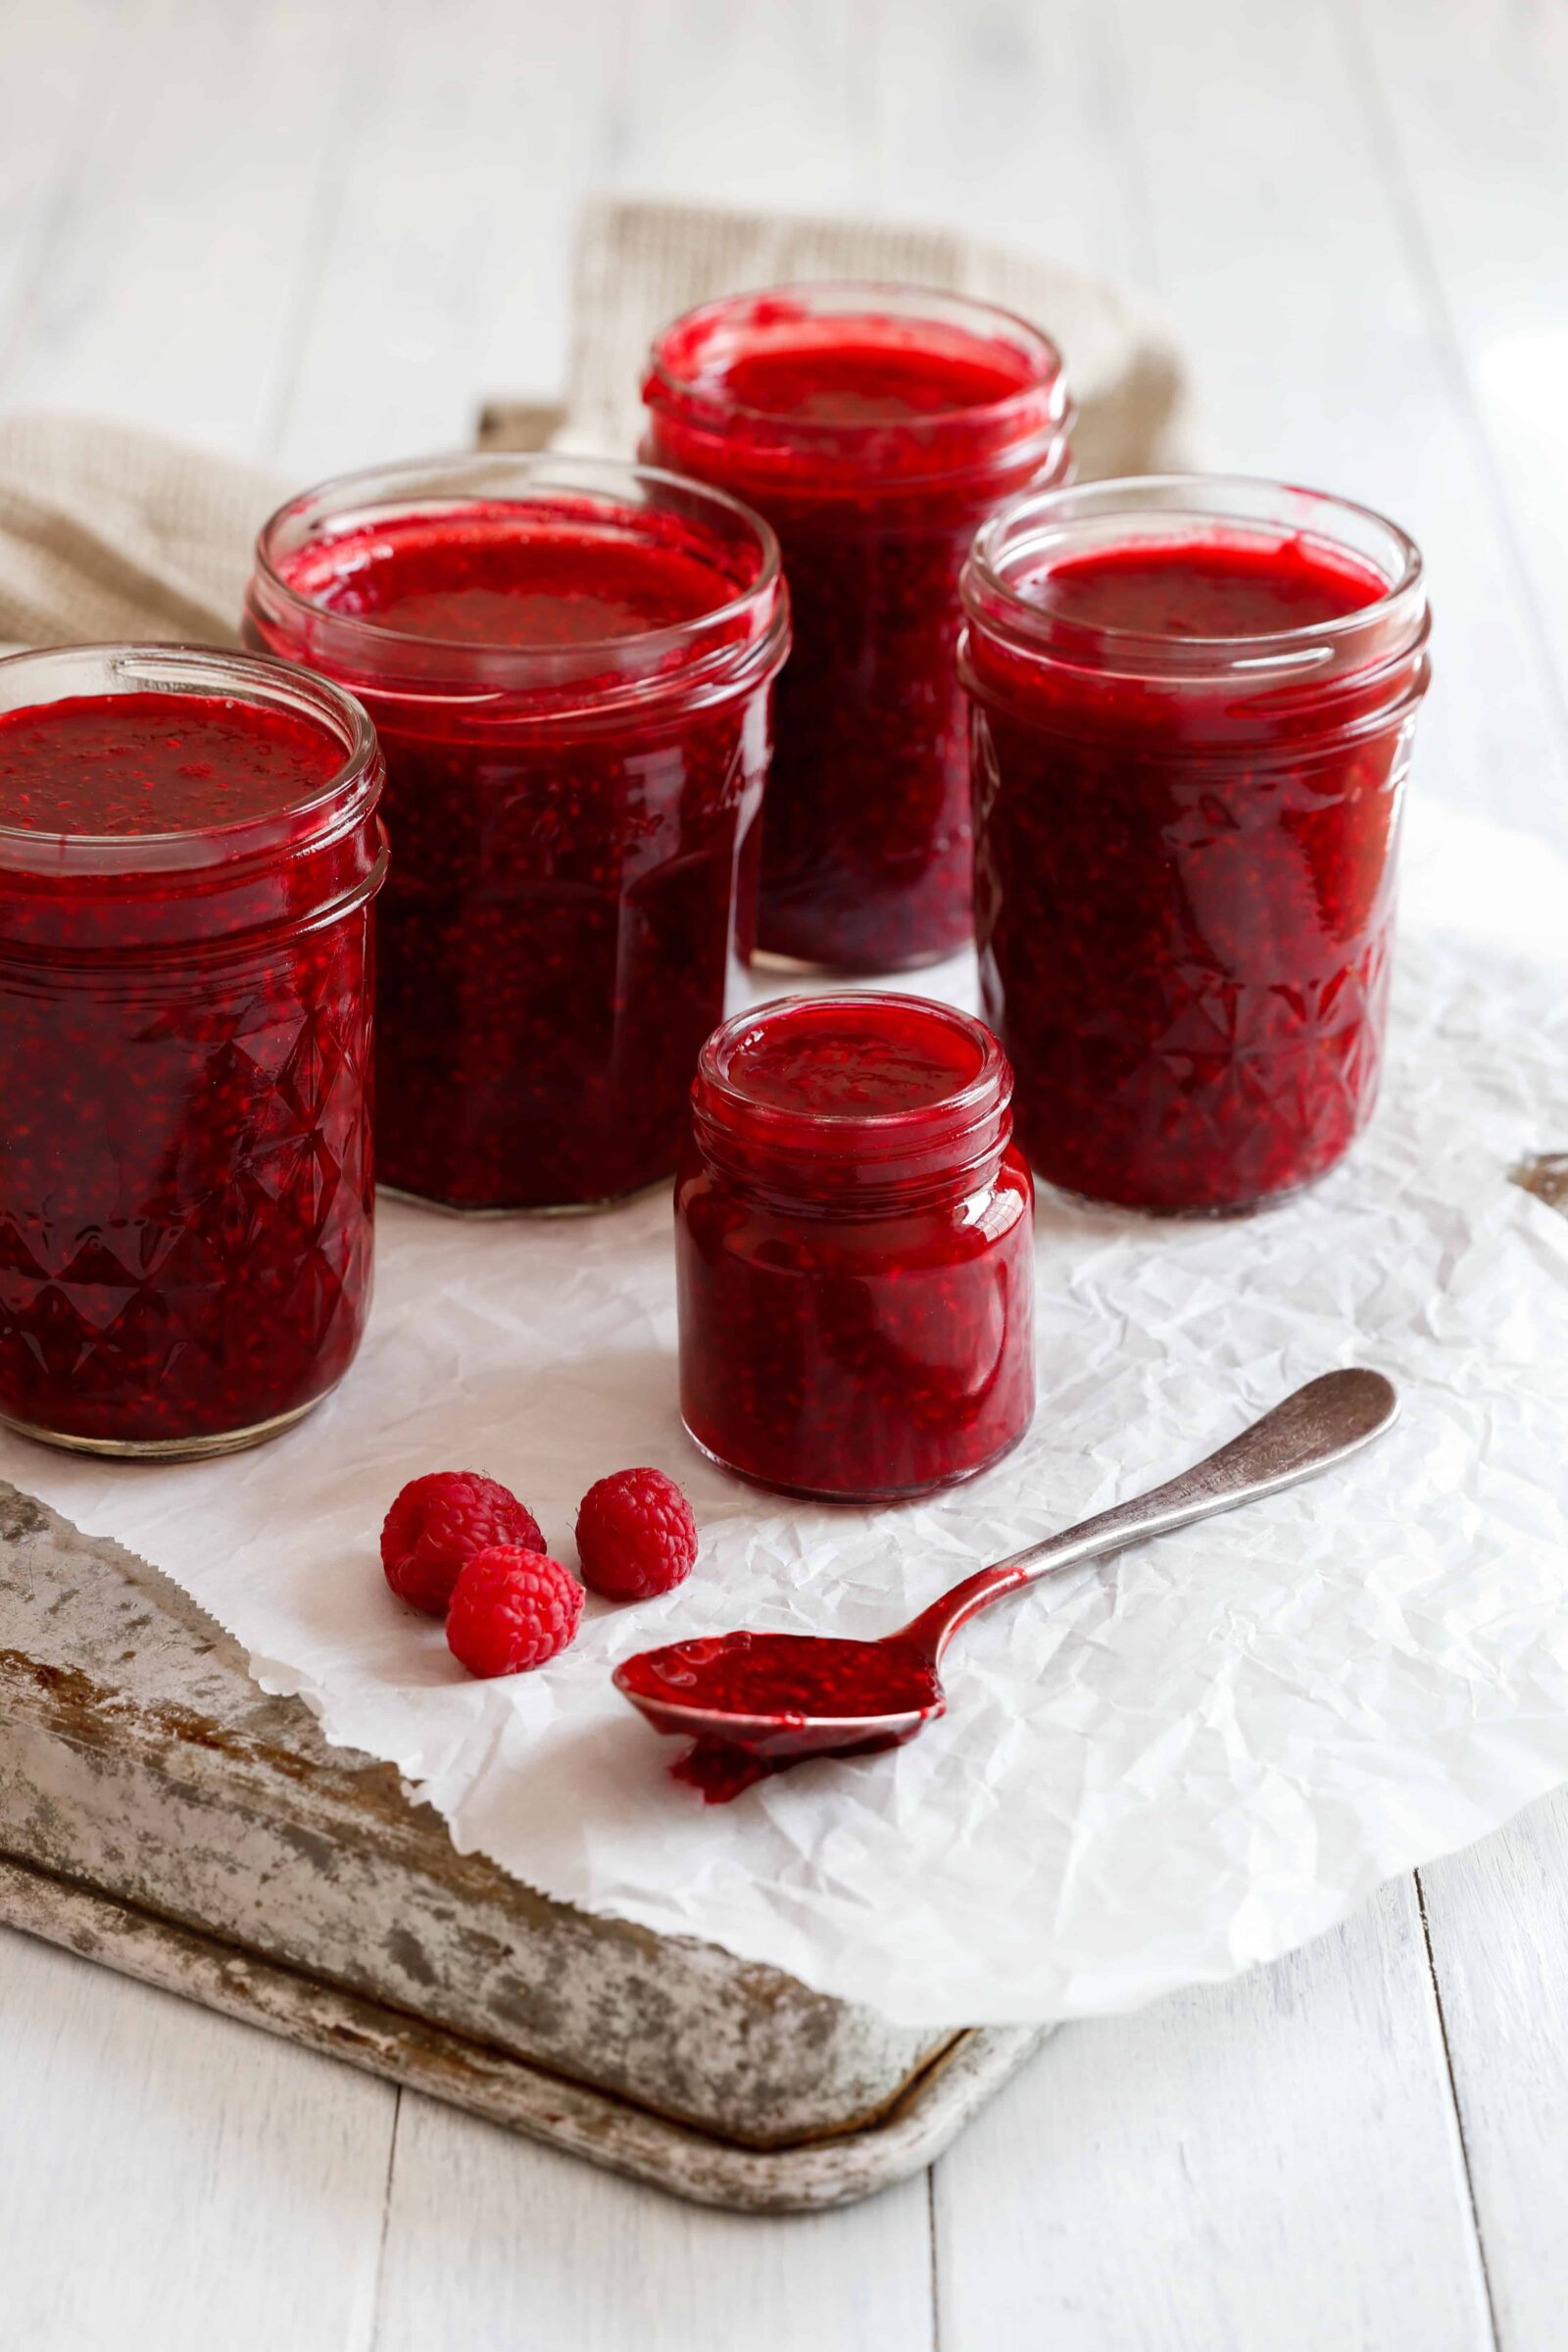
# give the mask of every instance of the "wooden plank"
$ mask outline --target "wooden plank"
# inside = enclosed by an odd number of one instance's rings
[[[622,0],[627,29],[610,159],[612,185],[633,192],[801,212],[864,209],[873,199],[871,11],[835,0],[795,0],[785,8],[770,0]]]
[[[582,191],[604,167],[619,21],[617,0],[573,0],[570,6],[519,9],[510,0],[444,0],[437,22],[425,0],[375,0],[372,36],[356,74],[353,114],[338,137],[341,190],[309,311],[298,372],[276,438],[280,464],[301,481],[385,459],[469,445],[481,398],[495,394],[551,395],[564,379],[571,222]]]
[[[1568,318],[1565,314],[1563,261],[1568,245],[1568,14],[1560,5],[1477,7],[1472,0],[1341,0],[1348,39],[1361,59],[1391,182],[1406,218],[1408,240],[1450,338],[1454,370],[1491,455],[1520,570],[1558,684],[1560,717],[1568,730],[1568,576],[1561,554],[1568,537],[1568,454],[1562,431],[1568,405]]]
[[[942,2352],[988,2352],[1036,2345],[1072,2352],[1320,2352],[1342,2346],[1388,2352],[1480,2352],[1493,2338],[1418,1909],[1410,1880],[1392,1886],[1341,1931],[1229,1986],[1180,1995],[1132,2018],[1063,2029],[935,2172]]]
[[[1568,2304],[1568,2235],[1563,2227],[1563,2183],[1568,2175],[1568,2026],[1563,1995],[1564,1954],[1568,1952],[1568,1793],[1531,1807],[1506,1832],[1419,1874],[1451,2067],[1502,2352],[1560,2352]]]
[[[0,2335],[20,2352],[76,2352],[80,2346],[155,2344],[170,2352],[368,2352],[395,2100],[390,2087],[0,1929],[0,2213],[5,2216]]]
[[[1099,0],[1062,0],[1047,11],[1017,5],[954,8],[948,0],[905,0],[876,16],[871,81],[878,203],[892,215],[964,229],[1132,284],[1152,282],[1152,253],[1142,179],[1130,151],[1125,78],[1113,18]]]
[[[1454,378],[1445,324],[1390,195],[1387,150],[1331,0],[1306,0],[1287,13],[1239,0],[1208,0],[1202,11],[1169,9],[1164,0],[1114,0],[1129,86],[1133,146],[1144,172],[1157,281],[1198,363],[1208,465],[1314,482],[1381,507],[1413,532],[1428,558],[1436,611],[1435,680],[1416,750],[1416,785],[1568,842],[1568,758],[1559,732],[1556,686],[1538,640],[1493,488],[1490,459]]]
[[[1568,2170],[1568,2021],[1562,1996],[1568,1938],[1568,1790],[1524,1810],[1504,1831],[1417,1874],[1448,2065],[1462,2131],[1472,2201],[1482,2235],[1491,2296],[1502,2352],[1557,2352],[1568,2303],[1568,2237],[1562,2228],[1562,2181]],[[1545,1153],[1516,1171],[1517,1179],[1548,1205],[1568,1215],[1568,1153]]]
[[[136,8],[126,5],[116,13],[109,0],[18,0],[5,15],[5,72],[0,77],[0,386],[9,386],[12,360],[30,334],[30,307],[41,290],[44,258],[54,230],[75,202],[76,171],[91,142],[101,106],[124,48],[138,28]]]
[[[678,2205],[659,2192],[571,2164],[414,2094],[404,2095],[393,2168],[376,2352],[426,2352],[431,2345],[524,2346],[552,2352],[921,2352],[932,2340],[928,2197],[923,2177],[839,2214],[763,2221]]]
[[[246,456],[258,451],[288,357],[291,305],[311,240],[319,178],[331,170],[332,130],[353,13],[342,7],[323,12],[313,0],[260,0],[242,9],[210,6],[209,0],[143,0],[119,50],[105,29],[110,71],[105,100],[71,165],[69,183],[54,211],[5,389],[11,402],[102,412]]]

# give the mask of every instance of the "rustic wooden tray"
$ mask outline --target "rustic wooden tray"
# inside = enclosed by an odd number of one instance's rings
[[[87,1538],[31,1497],[0,1483],[0,1919],[128,1973],[696,2200],[756,2210],[819,2208],[863,2196],[927,2164],[1036,2045],[1032,2029],[913,2032],[717,1948],[588,1915],[538,1895],[478,1855],[458,1855],[437,1814],[407,1799],[393,1768],[326,1743],[305,1705],[261,1694],[234,1644],[170,1581],[111,1543]]]

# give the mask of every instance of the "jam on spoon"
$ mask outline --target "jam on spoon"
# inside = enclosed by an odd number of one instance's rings
[[[1392,1426],[1399,1405],[1393,1384],[1372,1369],[1345,1369],[1310,1381],[1215,1452],[1176,1478],[967,1577],[902,1629],[876,1642],[741,1631],[638,1653],[615,1670],[614,1685],[659,1732],[696,1740],[674,1771],[711,1801],[725,1801],[762,1776],[813,1755],[870,1753],[905,1743],[946,1708],[938,1670],[947,1645],[962,1625],[992,1603],[1054,1571],[1284,1489],[1346,1459]]]

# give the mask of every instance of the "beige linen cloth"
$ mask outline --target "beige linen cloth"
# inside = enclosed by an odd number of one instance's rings
[[[664,204],[596,200],[585,211],[577,246],[570,380],[561,409],[494,403],[480,421],[482,445],[632,451],[638,435],[640,371],[654,329],[680,311],[723,292],[779,282],[848,276],[945,288],[996,301],[1041,324],[1062,347],[1079,412],[1075,439],[1080,473],[1089,476],[1178,468],[1189,462],[1189,387],[1179,356],[1159,323],[1121,292],[1057,266],[933,228],[742,214]],[[291,487],[260,469],[114,423],[66,416],[26,415],[0,420],[0,641],[34,644],[133,639],[234,644],[256,529]],[[395,454],[367,449],[367,464]]]

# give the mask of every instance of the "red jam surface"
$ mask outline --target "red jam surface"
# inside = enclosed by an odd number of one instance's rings
[[[874,1642],[743,1632],[670,1645],[632,1657],[618,1669],[614,1680],[626,1696],[658,1706],[702,1707],[753,1719],[736,1725],[732,1739],[705,1733],[670,1767],[672,1778],[699,1790],[707,1803],[729,1802],[757,1782],[811,1755],[867,1752],[899,1744],[945,1708],[945,1700],[936,1669],[922,1649],[895,1639]],[[808,1723],[891,1715],[915,1718],[890,1735],[856,1739],[848,1731],[842,1746],[803,1728]]]
[[[1339,619],[1381,599],[1388,584],[1346,551],[1298,538],[1265,545],[1236,537],[1104,549],[1051,564],[1026,584],[1034,602],[1072,625],[1190,640],[1270,635]]]
[[[202,1447],[292,1415],[333,1388],[354,1355],[368,1303],[371,1258],[369,899],[378,878],[377,778],[368,729],[356,773],[349,726],[249,700],[258,665],[233,662],[237,692],[88,692],[0,712],[0,1414],[35,1433],[98,1446]],[[13,694],[97,663],[101,656],[63,654],[0,664],[0,689]],[[143,659],[177,672],[181,658],[151,648]],[[194,657],[208,678],[223,657]]]
[[[604,1202],[671,1173],[699,1046],[725,1009],[742,851],[759,809],[767,756],[767,685],[788,638],[783,609],[750,519],[743,552],[682,518],[564,494],[546,500],[475,500],[332,532],[278,558],[282,595],[259,573],[249,611],[254,639],[349,684],[372,712],[387,760],[386,816],[394,861],[378,918],[378,1158],[383,1183],[463,1209],[540,1208]]]
[[[344,536],[312,550],[291,570],[291,584],[333,612],[365,617],[401,634],[464,646],[545,650],[614,641],[698,618],[727,601],[735,584],[687,546],[648,542],[612,528],[589,535],[554,524],[523,530],[510,512],[479,509],[432,521],[415,516]]]
[[[43,834],[131,837],[148,834],[211,830],[279,813],[316,798],[343,764],[343,749],[318,725],[294,714],[218,697],[135,693],[82,696],[0,713],[0,825]]]
[[[1019,1440],[1033,1412],[1031,1191],[1027,1170],[1010,1145],[1010,1074],[990,1033],[964,1016],[915,999],[866,996],[784,1001],[733,1020],[705,1047],[693,1095],[693,1138],[675,1189],[682,1413],[695,1442],[729,1469],[782,1491],[841,1500],[886,1500],[942,1486],[980,1471]]]
[[[1011,355],[962,341],[890,339],[889,322],[869,320],[858,329],[855,321],[832,321],[826,333],[806,331],[804,321],[785,345],[739,353],[702,375],[703,391],[769,419],[798,419],[825,425],[913,424],[1008,400],[1027,387],[1029,373]],[[905,443],[895,456],[903,471],[924,470],[918,443]]]
[[[632,1657],[617,1672],[617,1683],[628,1694],[681,1707],[700,1707],[751,1718],[760,1739],[774,1730],[787,1735],[809,1719],[856,1719],[906,1712],[929,1713],[941,1709],[942,1694],[937,1673],[928,1656],[909,1643],[746,1632],[672,1644]]]
[[[1387,1001],[1397,814],[1414,715],[1426,680],[1424,603],[1398,626],[1378,616],[1391,583],[1349,549],[1297,532],[1208,529],[1196,519],[1189,535],[1070,552],[1008,576],[1023,615],[987,588],[980,554],[966,578],[965,678],[976,705],[977,921],[986,1007],[1017,1071],[1017,1134],[1037,1169],[1058,1187],[1092,1200],[1172,1214],[1245,1211],[1315,1181],[1341,1158],[1374,1106]]]
[[[965,322],[943,316],[942,297],[894,297],[861,288],[864,309],[814,309],[809,291],[742,298],[689,315],[661,337],[646,385],[649,460],[725,488],[759,508],[779,534],[794,612],[794,649],[778,687],[776,743],[763,823],[757,943],[763,951],[819,966],[865,971],[906,967],[951,953],[969,938],[972,855],[966,716],[955,673],[958,572],[978,520],[1027,481],[1061,478],[1068,462],[1059,358],[1042,337],[1002,314],[953,304]]]

